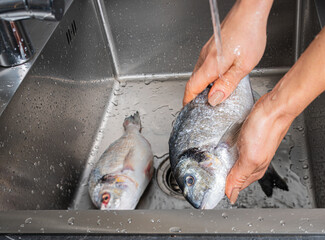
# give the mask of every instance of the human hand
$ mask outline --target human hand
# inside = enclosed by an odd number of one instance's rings
[[[281,141],[285,135],[295,117],[299,115],[311,102],[325,90],[325,58],[325,28],[323,28],[303,54],[289,71],[276,85],[273,90],[260,98],[253,108],[242,127],[237,144],[239,157],[227,177],[226,184],[226,193],[232,204],[236,201],[239,191],[244,189],[253,182],[261,178],[264,174]]]
[[[237,144],[239,155],[239,157],[227,177],[226,184],[226,194],[232,204],[234,204],[240,191],[244,189],[252,183],[262,178],[266,171],[277,149],[295,117],[295,114],[289,114],[281,109],[281,107],[273,108],[272,105],[274,102],[274,93],[270,93],[263,96],[255,105],[244,123],[239,136]]]
[[[236,87],[240,80],[252,70],[259,62],[264,52],[266,44],[266,29],[267,19],[273,0],[263,1],[248,0],[244,1],[237,1],[222,23],[221,26],[222,50],[222,59],[217,60],[217,52],[214,37],[211,37],[202,49],[198,60],[191,77],[186,85],[183,102],[183,106],[187,104],[206,88],[210,83],[215,82],[209,93],[208,99],[210,104],[214,106],[225,100],[232,92]],[[222,74],[222,78],[218,77]]]

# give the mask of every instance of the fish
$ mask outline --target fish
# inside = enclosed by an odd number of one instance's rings
[[[111,144],[103,154],[95,165],[90,174],[88,184],[88,190],[92,201],[95,206],[102,210],[134,210],[144,191],[152,178],[154,170],[153,167],[153,154],[150,143],[145,139],[141,133],[141,123],[139,114],[137,111],[135,114],[125,118],[123,125],[124,127],[124,133],[121,137]]]
[[[214,209],[220,201],[225,195],[225,190],[226,178],[230,170],[238,158],[237,139],[242,125],[254,105],[253,93],[251,88],[249,76],[247,74],[240,82],[232,94],[222,103],[214,107],[208,103],[208,95],[211,85],[210,85],[201,93],[181,110],[174,123],[173,127],[169,140],[169,157],[172,172],[186,200],[194,207],[198,209]],[[268,175],[259,181],[261,185],[266,184],[269,186],[262,186],[262,190],[267,192],[267,196],[271,196],[274,185],[284,190],[288,190],[286,182],[272,168],[265,173]]]

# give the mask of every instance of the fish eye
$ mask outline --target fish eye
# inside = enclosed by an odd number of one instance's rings
[[[187,185],[188,186],[192,186],[195,182],[195,180],[193,176],[187,176],[185,180],[185,181]]]
[[[104,204],[108,204],[108,203],[110,200],[110,194],[106,192],[102,195],[102,203]]]

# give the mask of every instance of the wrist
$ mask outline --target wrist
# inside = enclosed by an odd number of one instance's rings
[[[291,104],[293,100],[292,96],[287,95],[283,95],[281,91],[276,87],[272,90],[272,91],[266,94],[264,99],[263,100],[263,105],[266,115],[275,120],[281,119],[285,119],[288,123],[294,120],[300,113],[300,111],[297,111],[297,108],[293,108]],[[281,85],[281,83],[277,85]]]
[[[289,116],[295,118],[319,95],[325,90],[325,67],[324,69],[325,61],[324,57],[325,55],[325,44],[323,43],[325,40],[325,31],[324,28],[308,48],[289,71],[277,84],[267,97],[268,108],[273,110],[278,116]]]
[[[256,15],[262,20],[268,21],[267,20],[267,19],[273,3],[273,0],[237,0],[236,4],[238,4],[239,5],[241,9],[245,10],[246,14],[252,14]]]

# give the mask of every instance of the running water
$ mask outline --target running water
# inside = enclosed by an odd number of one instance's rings
[[[216,0],[209,0],[211,12],[212,21],[213,25],[214,35],[216,45],[217,53],[217,60],[218,66],[222,59],[222,48],[221,35],[220,31],[221,31],[219,15],[218,9],[217,2]],[[222,78],[222,74],[219,74],[219,78]]]

